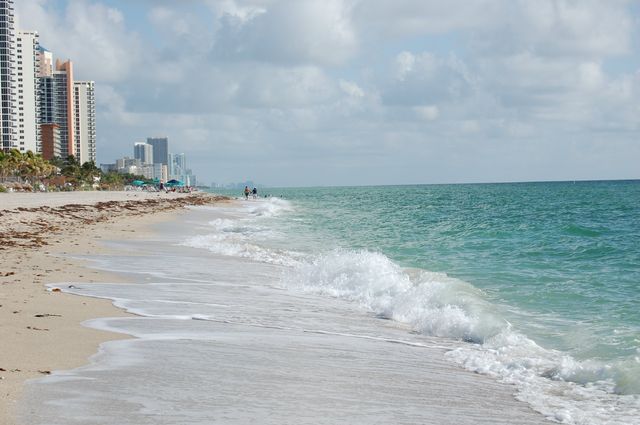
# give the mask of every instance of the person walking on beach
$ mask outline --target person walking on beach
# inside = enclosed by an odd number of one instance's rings
[[[254,187],[252,191],[252,195],[254,196],[251,196],[255,199],[257,199],[257,188]]]
[[[245,186],[244,191],[245,197],[248,201],[248,199],[250,192],[250,188],[249,190],[248,186]]]

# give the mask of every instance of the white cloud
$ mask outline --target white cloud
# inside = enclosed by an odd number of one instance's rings
[[[439,117],[440,113],[439,108],[435,105],[426,105],[424,106],[420,106],[414,107],[414,110],[419,117],[427,121],[434,121]]]
[[[275,2],[264,8],[254,8],[238,17],[238,13],[232,14],[226,13],[228,9],[218,9],[220,25],[216,37],[216,48],[213,52],[214,56],[226,60],[258,60],[271,63],[300,64],[309,64],[331,66],[343,64],[352,57],[357,47],[357,38],[350,19],[350,8],[344,0],[305,0],[292,2]]]
[[[187,2],[144,0],[85,0],[61,1],[21,0],[15,4],[26,29],[39,29],[42,43],[58,56],[73,58],[78,77],[97,80],[99,147],[100,160],[107,161],[130,151],[131,142],[156,133],[167,133],[177,149],[195,153],[192,160],[214,165],[232,180],[234,172],[269,183],[348,183],[349,173],[358,173],[360,181],[398,182],[499,179],[501,169],[506,180],[545,171],[556,164],[571,165],[571,158],[554,162],[552,155],[569,157],[580,152],[566,140],[578,140],[583,151],[602,154],[618,166],[593,171],[593,175],[609,175],[636,167],[631,161],[640,129],[640,75],[637,46],[632,42],[638,17],[630,14],[629,1],[515,0],[442,1],[430,0],[194,0]],[[627,154],[607,151],[603,139],[628,150]],[[328,167],[335,171],[332,181],[324,180]],[[580,160],[575,158],[575,173],[581,170]]]
[[[339,80],[339,85],[343,92],[352,97],[357,98],[361,98],[365,96],[363,89],[359,87],[356,83],[343,80]]]
[[[404,81],[406,76],[413,71],[414,65],[415,67],[416,57],[412,53],[407,51],[402,51],[396,58],[396,78],[401,81]]]
[[[19,25],[24,25],[39,32],[41,43],[61,59],[73,58],[77,77],[112,82],[125,80],[133,75],[145,62],[140,40],[136,33],[128,31],[124,24],[124,18],[120,10],[98,3],[81,0],[69,2],[64,15],[58,15],[50,2],[25,0],[16,3]]]

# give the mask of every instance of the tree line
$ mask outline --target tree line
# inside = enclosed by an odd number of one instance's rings
[[[90,189],[115,190],[121,189],[132,181],[138,179],[144,180],[144,177],[127,174],[123,175],[115,172],[103,173],[93,161],[82,163],[71,155],[66,158],[54,158],[50,160],[43,159],[41,155],[30,152],[22,153],[16,149],[12,149],[7,152],[0,150],[0,191],[6,190],[6,186],[18,183],[29,187],[33,190],[39,190],[43,187],[48,190],[86,190]]]

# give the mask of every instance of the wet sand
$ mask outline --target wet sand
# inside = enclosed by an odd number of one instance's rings
[[[84,364],[102,342],[128,336],[82,327],[80,323],[90,318],[127,315],[108,301],[74,296],[47,290],[45,284],[68,281],[107,282],[123,282],[126,278],[84,267],[83,261],[70,258],[75,255],[95,254],[106,251],[99,241],[111,238],[125,239],[143,237],[149,224],[174,218],[186,205],[203,204],[220,201],[208,195],[166,194],[135,192],[71,192],[67,193],[0,193],[0,341],[0,425],[13,425],[12,413],[26,380],[49,374],[52,370],[73,368]]]

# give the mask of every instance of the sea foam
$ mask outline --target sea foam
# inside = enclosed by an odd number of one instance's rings
[[[409,325],[413,331],[431,336],[448,338],[469,342],[445,354],[447,358],[474,372],[486,374],[516,386],[518,397],[554,421],[577,424],[629,424],[628,418],[640,417],[638,381],[631,379],[639,373],[640,359],[630,359],[617,365],[595,360],[580,361],[565,353],[543,347],[511,325],[500,312],[507,308],[490,301],[481,290],[466,282],[443,273],[403,268],[382,253],[363,250],[339,249],[321,253],[301,253],[269,247],[269,239],[277,235],[262,221],[294,210],[288,201],[274,199],[244,202],[242,218],[216,219],[209,223],[213,233],[193,237],[184,243],[189,246],[206,249],[214,253],[287,266],[280,283],[285,288],[347,300],[383,318]],[[618,405],[618,409],[610,409],[608,405]]]
[[[493,376],[504,382],[516,385],[519,399],[525,401],[549,418],[564,423],[587,424],[626,424],[625,417],[631,412],[640,413],[637,396],[624,394],[637,394],[637,383],[629,378],[639,363],[637,359],[633,365],[611,365],[593,360],[579,361],[564,353],[539,346],[536,342],[516,330],[500,315],[500,306],[487,301],[483,292],[468,283],[445,274],[416,269],[404,269],[381,253],[362,251],[336,250],[316,257],[291,269],[282,280],[288,288],[345,299],[356,303],[379,316],[409,325],[413,330],[426,335],[456,339],[471,342],[445,354],[449,359],[472,371]],[[609,403],[624,405],[624,415],[606,408]]]

